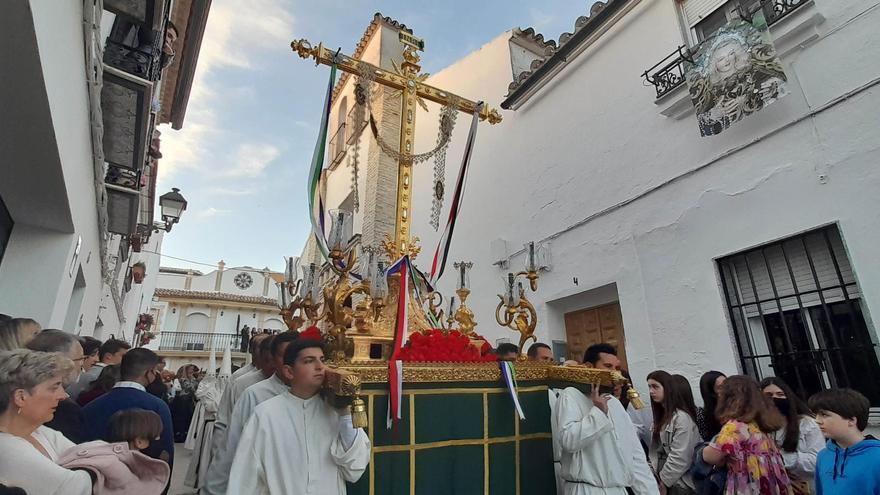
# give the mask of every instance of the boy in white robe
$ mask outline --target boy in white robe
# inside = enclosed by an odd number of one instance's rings
[[[273,337],[270,347],[270,354],[274,362],[275,373],[270,377],[246,388],[236,402],[226,430],[226,445],[218,453],[218,457],[213,460],[212,473],[216,477],[211,481],[215,493],[226,493],[230,470],[239,442],[242,431],[257,405],[288,390],[290,382],[290,377],[285,375],[283,363],[284,354],[289,345],[297,339],[298,333],[284,332]]]
[[[268,356],[271,343],[270,337],[265,334],[258,334],[252,341],[252,349],[255,367],[252,371],[233,379],[226,387],[221,398],[214,425],[210,458],[215,459],[220,458],[226,446],[227,430],[236,402],[247,388],[260,382],[271,376],[274,371],[274,361],[262,357]],[[213,462],[209,465],[204,482],[200,490],[200,495],[225,495],[224,483],[227,478],[228,472],[221,472],[219,463]]]
[[[370,458],[370,442],[364,430],[353,428],[349,413],[336,410],[324,400],[320,393],[324,380],[324,357],[320,341],[301,339],[289,345],[284,357],[285,371],[292,378],[289,391],[266,401],[257,406],[242,435],[232,466],[228,487],[228,494],[285,495],[345,495],[347,482],[356,482],[366,469]]]

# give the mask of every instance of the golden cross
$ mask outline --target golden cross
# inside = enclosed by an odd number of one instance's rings
[[[425,75],[420,75],[419,57],[414,48],[406,45],[403,55],[404,60],[398,73],[387,71],[368,63],[331,50],[320,44],[314,48],[305,38],[291,43],[292,49],[305,59],[313,58],[317,64],[331,65],[335,63],[340,70],[357,75],[362,74],[361,68],[367,68],[375,74],[375,81],[385,86],[400,90],[402,95],[400,135],[399,149],[397,199],[394,245],[394,251],[389,253],[393,260],[404,254],[414,254],[418,248],[414,246],[410,237],[412,172],[411,158],[413,154],[417,97],[445,105],[453,99],[457,99],[457,110],[472,114],[477,107],[477,103],[457,96],[424,83]],[[484,105],[479,114],[480,120],[487,120],[491,124],[499,123],[502,119],[499,111]]]

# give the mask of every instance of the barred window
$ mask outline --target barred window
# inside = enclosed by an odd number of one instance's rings
[[[866,395],[874,406],[880,406],[880,383],[874,378],[880,375],[875,331],[869,329],[860,291],[837,226],[830,226],[729,256],[718,260],[724,294],[733,328],[743,371],[758,379],[774,375],[784,379],[805,399],[824,388],[851,387]]]

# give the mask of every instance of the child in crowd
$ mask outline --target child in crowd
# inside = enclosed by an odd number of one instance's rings
[[[158,440],[162,432],[163,427],[161,417],[156,412],[140,409],[131,409],[117,412],[110,419],[109,439],[110,443],[121,442],[127,442],[130,449],[142,451],[148,448],[153,440]],[[163,459],[167,462],[167,458]]]
[[[809,405],[816,415],[816,422],[828,441],[825,448],[818,455],[815,473],[816,495],[857,494],[880,494],[880,441],[869,435],[865,436],[863,432],[867,425],[870,405],[868,399],[860,393],[850,389],[831,389],[815,394],[809,401]]]

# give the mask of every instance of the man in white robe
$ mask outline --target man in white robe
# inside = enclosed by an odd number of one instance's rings
[[[566,495],[585,494],[625,493],[625,487],[629,487],[638,495],[650,495],[659,494],[659,489],[651,468],[646,459],[635,427],[619,400],[610,395],[602,394],[596,389],[589,398],[575,388],[567,388],[561,391],[555,391],[558,398],[554,404],[551,394],[551,424],[554,440],[554,456],[558,455],[560,460],[557,479],[564,487],[563,491]],[[584,365],[593,368],[612,370],[620,370],[620,364],[615,348],[608,344],[597,344],[587,349],[584,356]]]
[[[224,352],[222,364],[218,375],[215,370],[216,361],[215,350],[211,350],[207,376],[200,382],[195,394],[198,401],[184,447],[193,451],[184,483],[187,486],[198,489],[204,484],[207,474],[208,467],[211,463],[211,452],[214,424],[221,397],[231,375],[231,352],[228,347]]]
[[[228,494],[285,495],[343,495],[347,492],[345,482],[356,482],[366,469],[370,458],[370,442],[364,430],[353,428],[350,414],[335,409],[324,400],[320,392],[324,379],[323,353],[320,342],[301,339],[289,345],[284,360],[286,371],[292,379],[289,391],[268,400],[257,406],[243,433],[232,465],[228,487]]]
[[[226,430],[226,443],[225,448],[219,450],[218,455],[213,461],[212,474],[216,472],[216,479],[212,479],[211,484],[216,493],[226,493],[229,473],[239,442],[242,431],[258,405],[263,402],[287,391],[290,384],[290,377],[285,375],[284,364],[284,353],[289,345],[297,339],[298,333],[286,332],[274,336],[270,348],[270,354],[274,362],[275,373],[270,377],[246,388],[235,404],[233,412]]]
[[[258,334],[252,341],[255,359],[254,363],[255,369],[250,372],[240,376],[227,384],[222,396],[215,420],[211,448],[211,459],[218,459],[226,446],[226,434],[235,404],[245,389],[271,376],[274,372],[274,362],[270,359],[263,359],[264,355],[268,357],[271,341],[267,334]],[[200,491],[200,495],[225,495],[223,487],[229,473],[221,471],[218,463],[212,462],[209,467]]]

